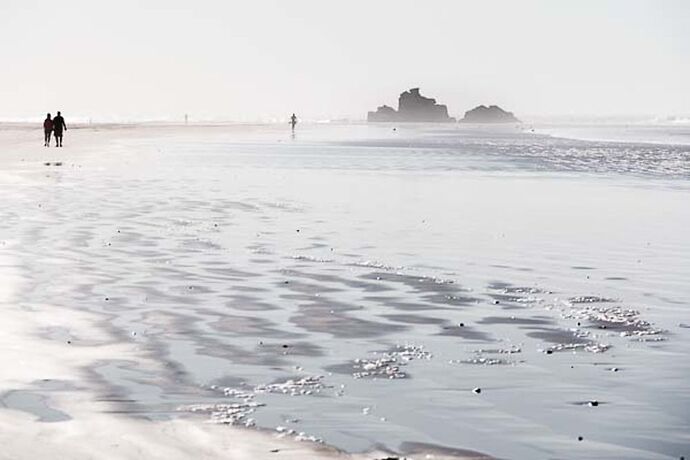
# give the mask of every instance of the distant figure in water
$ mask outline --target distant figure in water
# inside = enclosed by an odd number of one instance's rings
[[[295,116],[294,112],[290,118],[290,122],[293,132],[295,129],[295,127],[298,121],[296,115]]]
[[[43,124],[44,130],[44,145],[45,147],[49,147],[50,140],[51,138],[51,134],[53,130],[53,120],[51,119],[51,115],[52,114],[48,113],[46,119],[45,119]]]
[[[62,147],[63,129],[66,131],[67,130],[66,125],[64,119],[61,115],[61,111],[58,111],[56,116],[53,119],[53,127],[54,135],[56,142],[56,147]]]

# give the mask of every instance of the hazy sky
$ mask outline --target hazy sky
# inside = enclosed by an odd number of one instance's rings
[[[126,119],[183,117],[246,120],[284,118],[294,111],[305,118],[318,119],[345,117],[362,118],[379,104],[396,105],[399,92],[420,85],[423,93],[447,104],[452,115],[458,115],[480,103],[496,103],[519,114],[690,114],[690,1],[682,0],[528,0],[484,1],[438,0],[59,0],[0,0],[0,118],[35,117],[59,109],[71,116]]]

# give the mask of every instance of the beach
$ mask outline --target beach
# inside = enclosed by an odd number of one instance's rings
[[[514,126],[303,124],[293,136],[285,125],[82,125],[65,132],[64,148],[41,147],[41,132],[26,125],[0,125],[0,307],[3,311],[0,388],[0,458],[386,458],[533,458],[667,459],[690,455],[690,361],[690,249],[688,199],[690,195],[690,147],[658,137],[643,143],[644,130],[616,131],[615,140],[570,139]]]

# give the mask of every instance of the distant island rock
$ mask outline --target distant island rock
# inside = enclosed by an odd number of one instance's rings
[[[495,105],[488,106],[480,105],[471,110],[465,112],[464,118],[459,122],[468,123],[507,123],[520,122],[520,120],[516,118],[512,112],[508,112]]]
[[[387,105],[379,106],[375,112],[368,112],[367,121],[370,122],[455,122],[455,118],[449,117],[446,105],[437,104],[435,99],[421,96],[419,88],[413,88],[408,91],[404,92],[399,96],[398,107],[398,111]]]

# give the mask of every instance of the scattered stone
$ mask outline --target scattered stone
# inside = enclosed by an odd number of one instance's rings
[[[333,262],[333,259],[314,257],[315,256],[301,255],[294,255],[290,258],[297,260],[305,261],[322,263],[326,263]]]
[[[662,329],[654,328],[651,323],[640,318],[640,312],[636,310],[620,307],[588,305],[587,306],[574,308],[571,311],[564,314],[565,317],[580,320],[587,320],[600,329],[608,329],[620,331],[620,337],[635,337],[640,340],[644,340],[651,336],[658,336],[664,332]],[[613,301],[609,299],[603,300],[596,300],[596,302],[607,301]],[[590,303],[594,301],[584,301],[580,303]]]
[[[596,296],[575,296],[577,297],[572,297],[567,300],[572,304],[593,303],[606,303],[615,302],[615,299],[607,298]]]
[[[512,354],[521,353],[521,348],[517,346],[511,346],[510,348],[504,349],[479,349],[474,351],[474,353],[481,354]]]
[[[245,400],[245,401],[254,400],[254,393],[239,390],[230,388],[224,388],[223,391],[224,395],[228,397],[232,397]],[[212,389],[216,389],[213,386]]]
[[[408,345],[397,345],[393,350],[383,353],[379,358],[373,359],[355,359],[353,367],[354,370],[353,377],[358,379],[363,378],[373,378],[382,377],[390,379],[400,379],[409,377],[401,368],[414,360],[429,360],[432,356],[430,352],[425,351],[422,346]]]
[[[261,403],[251,402],[245,402],[243,403],[221,404],[201,404],[184,406],[180,409],[192,412],[201,412],[210,414],[212,423],[232,425],[244,424],[246,426],[253,426],[253,419],[246,419],[251,414],[259,407],[265,406]]]
[[[303,432],[299,432],[295,437],[295,441],[302,441],[318,443],[323,443],[323,440],[312,435],[307,435]]]
[[[489,358],[481,356],[478,356],[473,358],[465,360],[450,360],[449,363],[451,364],[460,363],[465,364],[484,365],[488,366],[493,365],[513,365],[517,362],[514,361],[496,358]]]
[[[547,293],[551,294],[551,291],[546,291],[542,289],[534,287],[505,287],[502,291],[506,294],[530,294]]]
[[[257,385],[254,389],[254,393],[277,393],[288,394],[292,396],[310,395],[320,392],[327,387],[322,381],[324,376],[307,376],[296,380],[292,379],[283,382],[261,385]]]

